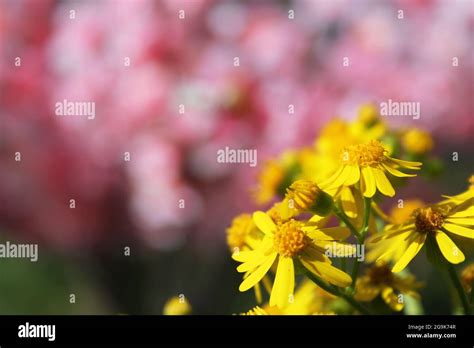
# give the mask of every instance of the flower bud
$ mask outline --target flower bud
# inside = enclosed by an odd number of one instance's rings
[[[326,216],[331,212],[333,205],[333,200],[331,196],[322,190],[314,183],[308,180],[296,180],[287,190],[287,198],[293,200],[295,208],[301,211],[309,211],[321,216]]]

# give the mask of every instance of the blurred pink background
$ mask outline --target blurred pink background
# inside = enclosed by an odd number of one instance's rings
[[[399,125],[411,123],[434,132],[436,142],[455,148],[472,148],[473,120],[474,5],[472,1],[337,1],[319,0],[283,1],[159,1],[133,0],[70,1],[0,0],[0,229],[8,235],[19,239],[38,240],[60,250],[100,247],[106,242],[132,239],[156,249],[174,249],[187,241],[212,247],[222,245],[225,227],[236,212],[253,208],[250,191],[265,159],[289,147],[312,143],[320,126],[336,115],[351,119],[361,103],[394,100],[421,102],[421,120],[397,120]],[[96,102],[96,117],[92,121],[82,117],[59,117],[54,114],[54,104],[64,99]],[[216,150],[225,147],[258,149],[258,166],[216,163]],[[70,198],[76,199],[76,209],[69,209]],[[295,114],[288,114],[288,104],[294,104]],[[15,152],[21,152],[22,162],[15,162]],[[343,67],[343,57],[349,57],[350,66]],[[124,152],[130,152],[131,161],[124,161]],[[21,57],[21,67],[15,66],[15,57]],[[453,56],[458,58],[459,66],[452,66]],[[179,113],[180,103],[186,108],[184,114]],[[179,208],[179,199],[184,199],[185,207]],[[403,10],[404,19],[398,19],[399,10]],[[239,57],[239,66],[234,66],[234,57]],[[131,66],[123,64],[127,56]]]

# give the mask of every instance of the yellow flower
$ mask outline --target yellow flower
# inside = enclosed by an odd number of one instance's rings
[[[336,297],[326,292],[312,282],[305,279],[298,288],[295,293],[293,301],[290,301],[287,306],[275,314],[294,315],[303,315],[326,314],[335,314],[328,309],[328,304]],[[271,307],[266,311],[275,311],[275,307]]]
[[[326,216],[331,212],[333,204],[332,197],[319,188],[316,184],[308,180],[298,180],[292,183],[287,190],[287,198],[293,202],[295,208],[301,211],[309,211],[321,216]]]
[[[324,156],[331,157],[336,159],[341,151],[346,146],[354,143],[357,141],[351,133],[348,123],[338,118],[335,118],[329,122],[322,128],[318,137],[315,142],[315,147],[318,153]]]
[[[256,307],[243,315],[263,313],[270,315],[334,315],[335,313],[329,309],[329,306],[336,297],[326,292],[312,282],[306,279],[304,279],[298,287],[294,295],[294,298],[289,300],[287,306],[280,308],[266,304],[261,307]]]
[[[381,119],[377,107],[373,104],[370,103],[362,105],[359,109],[357,118],[350,126],[350,131],[353,137],[363,142],[372,139],[380,139],[386,132],[387,128],[385,124]]]
[[[471,264],[464,268],[464,269],[461,274],[461,281],[463,286],[467,293],[471,293],[474,283],[474,263],[471,263]]]
[[[412,177],[416,175],[408,174],[398,171],[398,167],[416,170],[420,169],[421,163],[417,162],[406,161],[389,157],[386,150],[378,140],[372,140],[365,144],[352,145],[345,148],[342,154],[341,165],[339,169],[326,181],[320,184],[321,187],[330,191],[339,187],[353,185],[360,182],[360,189],[365,197],[371,197],[375,194],[377,190],[383,194],[390,197],[394,196],[395,192],[393,187],[385,174],[388,173],[397,177]]]
[[[402,139],[401,137],[401,142],[404,148],[410,153],[418,155],[422,155],[432,150],[433,146],[433,140],[431,136],[428,132],[416,128],[412,128],[403,134]]]
[[[284,195],[286,189],[298,172],[297,154],[292,151],[284,152],[280,159],[267,161],[258,176],[258,181],[259,185],[255,193],[255,199],[258,204],[264,204],[269,202],[278,195]]]
[[[176,296],[171,298],[166,302],[163,310],[163,314],[166,315],[186,315],[191,313],[191,306],[187,300],[183,295],[178,296],[180,297]]]
[[[313,148],[305,148],[300,150],[298,156],[298,162],[301,169],[301,174],[297,178],[303,179],[310,180],[317,183],[325,180],[331,176],[337,168],[339,164],[338,157],[336,156],[323,155]]]
[[[320,229],[312,224],[307,225],[293,219],[282,223],[275,223],[266,213],[258,211],[253,214],[254,223],[265,235],[261,243],[255,250],[233,253],[233,260],[243,263],[237,267],[237,272],[251,272],[240,285],[239,290],[243,292],[249,289],[259,282],[267,273],[275,262],[277,263],[276,274],[270,298],[270,306],[277,306],[281,308],[287,305],[289,300],[293,294],[295,282],[295,274],[294,261],[300,262],[302,266],[331,284],[342,287],[351,285],[351,277],[347,274],[331,265],[331,261],[325,254],[326,247],[344,247],[346,246],[337,242],[351,235],[348,229],[343,227],[337,227]]]
[[[263,233],[253,224],[252,215],[243,213],[233,219],[230,227],[226,230],[227,234],[227,242],[231,252],[236,252],[254,249],[263,237]],[[259,284],[256,284],[254,288],[257,303],[262,303],[262,292]],[[262,281],[269,294],[271,290],[271,282],[266,276]],[[249,276],[249,271],[244,276],[244,278]]]
[[[240,250],[245,250],[249,248],[251,249],[262,239],[263,235],[257,228],[253,222],[251,214],[244,214],[239,215],[233,219],[230,227],[226,229],[227,237],[227,243],[231,251]]]
[[[449,236],[451,234],[471,239],[474,239],[474,207],[471,201],[467,201],[459,205],[437,205],[416,210],[411,218],[403,224],[387,226],[384,234],[372,236],[369,240],[369,245],[375,243],[374,248],[367,256],[367,261],[375,260],[387,262],[392,259],[395,263],[392,269],[393,272],[399,272],[403,270],[422,248],[428,238],[437,244],[442,254],[447,261],[453,264],[458,264],[464,261],[465,257],[461,250],[459,249]]]
[[[356,281],[356,289],[355,300],[367,302],[374,300],[379,294],[384,301],[392,310],[399,311],[403,310],[404,304],[403,297],[399,297],[401,293],[403,296],[407,295],[415,298],[419,298],[419,294],[415,291],[423,285],[417,282],[414,276],[402,277],[391,272],[390,268],[384,263],[380,263],[369,268],[363,276]]]
[[[369,126],[380,121],[380,117],[379,112],[377,108],[374,104],[370,103],[367,103],[360,106],[358,112],[358,120],[363,123]]]

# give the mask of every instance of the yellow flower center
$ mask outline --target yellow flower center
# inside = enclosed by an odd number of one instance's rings
[[[430,207],[426,208],[417,209],[414,213],[416,230],[421,233],[434,233],[442,227],[444,222],[444,218],[443,214],[436,210]]]
[[[301,223],[295,220],[291,220],[279,226],[278,227],[274,235],[274,246],[280,255],[288,257],[292,257],[296,255],[306,248],[309,242],[307,237],[305,233],[301,230]]]
[[[390,283],[393,279],[393,274],[390,269],[387,265],[383,264],[384,265],[375,266],[368,269],[367,274],[369,276],[371,284],[390,284]]]
[[[368,144],[358,144],[349,146],[345,148],[342,154],[342,162],[350,164],[356,164],[360,166],[373,166],[378,164],[383,161],[386,150],[379,141],[375,140],[371,140]]]

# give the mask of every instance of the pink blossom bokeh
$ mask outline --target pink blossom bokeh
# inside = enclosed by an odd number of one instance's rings
[[[473,40],[474,18],[472,1],[319,1],[313,0],[269,2],[108,0],[76,2],[70,1],[0,0],[0,228],[19,238],[37,239],[59,249],[86,248],[122,238],[134,238],[154,248],[172,248],[186,240],[216,244],[223,240],[223,229],[236,211],[251,208],[250,191],[259,167],[216,163],[216,150],[225,147],[258,149],[258,163],[288,147],[311,143],[320,126],[335,115],[353,118],[360,103],[392,99],[421,102],[423,117],[414,124],[434,132],[437,140],[458,144],[467,143],[473,134]],[[64,99],[96,102],[96,119],[59,117],[54,114],[54,104]],[[78,203],[75,210],[68,208],[71,197]],[[343,57],[349,57],[350,67],[342,66]],[[22,162],[14,161],[16,151],[21,153]],[[295,114],[288,114],[289,104],[294,104]],[[131,161],[124,161],[124,152],[130,152]],[[21,67],[15,66],[15,57],[21,57]],[[459,60],[459,66],[452,67],[453,56]],[[404,14],[403,20],[396,17],[400,8]],[[184,115],[178,112],[181,103],[185,108]],[[234,57],[239,57],[239,66],[234,66]],[[130,67],[124,64],[124,58],[130,58]],[[70,18],[70,10],[75,10],[75,19]],[[178,206],[183,198],[186,207]],[[186,18],[178,17],[182,9]]]

